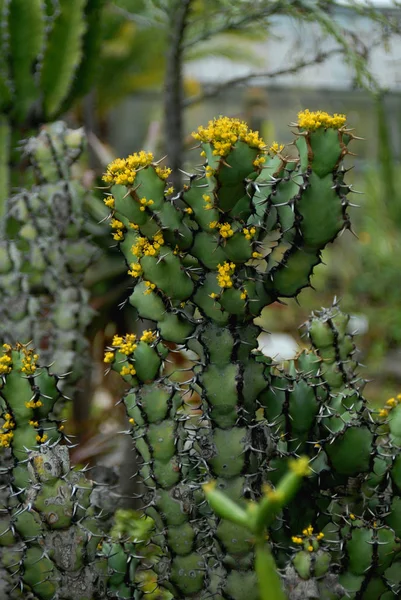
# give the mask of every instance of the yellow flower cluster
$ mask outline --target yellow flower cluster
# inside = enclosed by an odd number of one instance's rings
[[[138,230],[139,229],[139,225],[136,224],[132,222],[130,222],[129,225],[130,228],[134,230]]]
[[[311,112],[307,109],[298,113],[298,127],[306,130],[313,131],[321,127],[326,128],[338,129],[345,125],[346,117],[344,114],[337,114],[331,115],[324,111],[319,111]]]
[[[217,282],[221,288],[231,288],[233,284],[232,280],[232,276],[234,273],[236,265],[234,263],[230,263],[226,261],[222,265],[218,264],[218,269]]]
[[[246,300],[247,296],[248,298],[248,293],[246,289],[243,289],[242,293],[241,293],[240,297],[242,300]]]
[[[208,164],[205,168],[205,173],[206,177],[212,177],[215,173],[214,169],[209,165]]]
[[[256,259],[260,259],[263,258],[263,255],[260,253],[256,251],[252,253],[252,258]]]
[[[143,270],[140,264],[138,263],[131,263],[131,270],[128,271],[128,274],[136,278],[140,277],[143,271]]]
[[[113,234],[113,238],[115,241],[119,241],[123,240],[124,236],[123,234],[124,224],[120,221],[114,218],[110,222],[111,228],[116,230]]]
[[[171,186],[168,188],[167,189],[165,193],[166,195],[170,195],[174,193],[174,188],[175,187]]]
[[[401,403],[401,394],[397,394],[396,398],[391,398],[385,403],[385,407],[380,410],[379,413],[379,417],[386,418],[388,417],[390,411],[394,408],[399,404]]]
[[[136,371],[133,365],[126,366],[124,365],[121,370],[120,374],[123,376],[125,376],[129,375],[134,376],[136,375]]]
[[[9,432],[0,433],[0,446],[3,447],[9,447],[12,439],[13,439],[14,435],[12,431],[7,431]]]
[[[145,296],[146,295],[149,295],[156,287],[157,286],[153,283],[149,281],[144,281],[144,283],[147,289],[143,292]]]
[[[189,207],[188,207],[184,209],[184,213],[185,212],[188,214],[193,214],[193,209]]]
[[[157,334],[156,333],[151,331],[152,330],[144,330],[144,331],[141,337],[140,336],[140,341],[150,344],[154,342],[157,338]]]
[[[35,438],[38,443],[44,443],[48,438],[48,437],[45,433],[43,436],[37,435],[36,438]]]
[[[115,200],[113,196],[107,196],[104,200],[105,205],[110,208],[114,208],[115,204]]]
[[[163,180],[165,180],[168,178],[172,171],[171,168],[165,167],[156,167],[155,172],[156,170],[157,175]]]
[[[24,403],[27,408],[40,408],[43,404],[41,400],[37,400],[31,399],[30,401]]]
[[[153,243],[144,237],[139,237],[134,245],[132,246],[131,251],[137,258],[141,258],[143,256],[157,256],[159,253],[161,247],[164,243],[164,239],[162,234],[160,231],[153,236]]]
[[[251,240],[252,238],[256,233],[256,228],[254,227],[250,227],[252,228],[244,228],[242,231],[242,232],[247,240]]]
[[[37,428],[39,425],[38,421],[30,420],[29,422],[29,426],[30,425],[34,427]]]
[[[263,155],[258,155],[258,157],[253,161],[253,165],[256,167],[261,167],[266,161],[266,157]]]
[[[207,210],[211,210],[213,207],[213,202],[211,196],[208,194],[203,194],[203,196],[202,197],[205,202],[204,209]]]
[[[114,360],[114,352],[108,351],[106,351],[104,357],[104,362],[108,364],[112,363]]]
[[[278,144],[275,140],[269,148],[269,152],[274,155],[280,153],[284,148],[284,144]]]
[[[146,198],[144,198],[140,199],[140,201],[141,206],[140,207],[140,211],[143,212],[145,211],[146,207],[152,206],[154,203],[154,201],[150,199],[151,200],[146,200]]]
[[[11,365],[12,361],[12,357],[8,354],[6,354],[11,352],[11,346],[8,344],[4,344],[3,349],[5,353],[1,356],[0,357],[0,376],[6,374],[10,373],[12,368]]]
[[[15,428],[15,424],[12,419],[12,415],[7,412],[4,416],[5,422],[1,428],[5,432],[0,432],[0,447],[9,447],[12,439],[13,439],[14,435],[11,430]]]
[[[249,129],[246,123],[238,119],[226,117],[220,117],[210,121],[206,127],[199,127],[197,131],[191,134],[197,140],[204,143],[211,143],[213,146],[213,155],[226,156],[237,141],[242,141],[248,144],[250,147],[262,149],[265,145],[258,132],[253,131]]]
[[[209,294],[209,297],[213,299],[215,299],[219,298],[219,295],[217,293],[211,292],[213,293]]]
[[[224,238],[228,238],[233,236],[234,232],[229,223],[220,223],[216,221],[212,221],[208,226],[212,229],[218,228],[220,236]]]
[[[33,375],[36,370],[36,361],[38,360],[39,356],[32,351],[34,350],[28,350],[25,348],[21,348],[24,355],[22,359],[22,365],[21,372],[29,376]]]
[[[125,185],[132,185],[135,179],[137,170],[150,165],[154,158],[152,152],[146,152],[142,150],[138,153],[135,153],[129,156],[125,159],[118,158],[108,165],[107,170],[103,177],[103,180],[110,185],[116,184]]]
[[[312,544],[317,541],[318,542],[323,539],[324,533],[321,532],[317,534],[313,534],[314,528],[310,525],[302,531],[302,536],[292,536],[292,542],[299,545],[304,544],[306,549],[310,552],[312,552],[318,548],[317,544],[313,545]],[[305,543],[308,543],[307,547]]]
[[[130,355],[135,351],[137,347],[136,340],[136,335],[134,334],[126,334],[125,338],[121,344],[120,343],[119,348],[120,352],[126,355]]]

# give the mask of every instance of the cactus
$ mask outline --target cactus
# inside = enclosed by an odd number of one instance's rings
[[[0,356],[1,443],[2,447],[0,536],[2,584],[8,597],[38,600],[140,599],[144,598],[266,600],[274,597],[370,600],[394,600],[401,595],[401,457],[401,394],[376,412],[365,400],[348,317],[336,306],[314,313],[303,327],[306,344],[295,358],[280,366],[257,350],[260,328],[253,322],[263,307],[285,297],[295,297],[308,283],[326,245],[348,226],[346,170],[340,165],[354,136],[342,116],[302,111],[295,126],[297,157],[275,142],[267,148],[260,136],[238,120],[221,117],[195,133],[205,162],[176,195],[168,183],[170,171],[145,151],[112,162],[104,176],[113,238],[123,254],[134,283],[128,299],[140,319],[149,319],[154,325],[138,334],[115,335],[105,354],[105,363],[128,383],[124,399],[131,434],[140,460],[139,473],[145,485],[144,511],[153,521],[151,539],[129,535],[130,526],[120,524],[127,538],[108,534],[109,520],[103,513],[103,493],[77,469],[71,469],[63,432],[54,407],[62,396],[62,380],[48,367],[38,367],[39,356],[26,345],[6,343]],[[87,256],[69,255],[68,239],[76,240],[81,224],[79,216],[69,221],[62,239],[50,237],[43,214],[54,207],[54,189],[70,191],[69,162],[81,138],[64,130],[61,138],[50,134],[51,143],[33,142],[28,156],[43,181],[10,205],[7,232],[15,237],[1,247],[3,285],[14,294],[22,281],[31,299],[44,289],[58,259],[70,264],[86,264]],[[26,258],[30,250],[46,258],[34,271]],[[23,206],[38,206],[43,207],[25,224]],[[308,463],[311,472],[294,500],[293,495]],[[185,353],[186,366],[181,371],[172,359],[175,353]],[[60,138],[66,159],[48,160],[49,148],[57,157]],[[160,548],[157,561],[149,557],[149,548]]]
[[[0,198],[0,213],[3,213],[3,205],[9,194],[9,179],[8,164],[11,160],[9,136],[13,136],[15,145],[23,132],[37,124],[52,121],[69,108],[73,102],[89,91],[92,84],[101,36],[100,21],[105,0],[53,0],[46,2],[39,0],[0,0],[0,54],[1,58],[0,77],[0,170],[5,169],[7,177],[1,177]]]
[[[18,344],[14,348],[5,343],[0,356],[1,429],[0,444],[12,457],[12,463],[1,472],[4,485],[0,518],[0,542],[2,567],[10,572],[4,583],[8,587],[6,598],[29,598],[43,600],[67,598],[71,600],[87,600],[91,598],[106,598],[107,579],[114,571],[110,557],[100,549],[104,533],[102,526],[106,521],[106,514],[102,515],[101,497],[82,471],[71,469],[67,446],[61,443],[65,438],[62,424],[51,417],[51,412],[61,393],[58,387],[58,378],[50,373],[48,368],[39,368],[38,355],[28,347]]]
[[[305,110],[294,125],[297,157],[275,142],[268,148],[260,137],[239,120],[222,117],[195,132],[204,162],[188,180],[183,190],[176,195],[167,182],[171,170],[155,162],[152,154],[143,151],[110,164],[103,178],[109,189],[104,202],[111,210],[111,228],[134,282],[129,299],[139,318],[152,320],[155,326],[141,335],[116,336],[105,354],[105,362],[131,386],[124,399],[135,447],[142,461],[140,473],[146,486],[146,511],[155,521],[154,541],[164,550],[157,567],[158,586],[170,591],[174,598],[261,600],[256,581],[253,540],[245,526],[217,516],[207,505],[201,485],[211,479],[241,510],[278,485],[291,460],[301,453],[307,455],[314,475],[305,482],[300,493],[268,528],[269,542],[290,598],[396,598],[400,591],[399,566],[400,461],[394,457],[401,433],[398,423],[401,409],[396,400],[378,415],[366,404],[354,354],[354,343],[347,329],[348,318],[335,306],[313,316],[304,329],[310,345],[283,369],[257,351],[260,328],[253,323],[263,307],[285,297],[296,297],[309,283],[314,267],[321,262],[321,250],[343,230],[349,227],[346,172],[341,163],[354,136],[343,116]],[[191,359],[185,375],[165,367],[167,347],[186,352]]]
[[[0,244],[0,339],[11,344],[18,342],[25,344],[32,340],[40,352],[44,364],[52,364],[52,372],[59,376],[70,372],[70,376],[59,384],[66,395],[73,396],[73,385],[84,375],[88,365],[88,343],[85,337],[85,331],[93,315],[93,311],[89,305],[89,292],[83,286],[83,277],[95,255],[96,249],[85,232],[86,220],[84,203],[87,192],[74,177],[72,171],[82,151],[84,143],[83,130],[69,130],[61,122],[43,128],[37,137],[26,140],[23,146],[24,155],[36,180],[30,189],[23,189],[8,200],[6,217],[3,223],[3,239]]]

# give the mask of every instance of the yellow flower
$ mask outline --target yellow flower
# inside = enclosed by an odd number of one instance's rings
[[[199,127],[197,131],[191,134],[197,140],[203,143],[210,143],[213,147],[213,155],[223,157],[227,155],[238,141],[242,141],[254,148],[262,149],[265,145],[258,132],[253,131],[249,129],[246,123],[238,119],[226,117],[220,117],[210,121],[206,127]],[[202,156],[206,155],[203,152]]]
[[[311,112],[307,109],[298,113],[298,127],[306,130],[313,131],[321,127],[326,129],[329,128],[338,129],[344,126],[346,121],[346,116],[343,114],[338,114],[330,115],[324,111],[319,111]]]
[[[142,274],[143,270],[140,264],[138,263],[132,263],[131,266],[131,270],[128,271],[128,274],[136,278],[140,276]]]
[[[120,374],[123,376],[128,376],[126,375],[134,376],[136,375],[136,371],[133,365],[126,366],[124,365],[121,370]]]
[[[104,362],[107,363],[112,363],[114,360],[114,352],[111,352],[109,351],[105,353],[104,358]]]
[[[284,144],[278,144],[275,140],[269,148],[269,152],[274,155],[280,153],[284,148]]]
[[[115,200],[113,196],[108,196],[103,200],[105,205],[110,208],[114,208],[115,204]]]
[[[165,180],[168,178],[172,171],[171,168],[165,167],[156,167],[155,170],[157,174],[161,179]]]
[[[144,342],[149,344],[154,342],[157,338],[157,334],[153,332],[150,330],[145,330],[142,335],[140,339],[140,341]]]
[[[236,265],[234,263],[230,263],[226,261],[222,265],[218,264],[218,270],[217,281],[220,287],[225,288],[229,288],[233,287],[232,276],[234,273]]]
[[[142,151],[135,153],[129,156],[125,159],[118,158],[108,165],[106,173],[103,176],[103,180],[110,185],[117,184],[129,186],[134,183],[137,171],[142,168],[149,166],[153,160],[153,153]]]

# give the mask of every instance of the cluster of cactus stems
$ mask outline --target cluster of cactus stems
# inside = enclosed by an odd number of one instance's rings
[[[101,36],[100,21],[104,0],[2,0],[0,6],[0,104],[0,213],[3,214],[3,203],[9,195],[10,176],[9,163],[15,146],[21,137],[21,130],[34,127],[39,123],[49,122],[68,109],[76,99],[81,97],[89,91],[93,79]],[[68,52],[64,51],[68,44]]]
[[[254,539],[246,526],[215,514],[207,505],[201,484],[213,480],[217,489],[243,509],[277,487],[291,459],[301,454],[308,455],[313,476],[307,479],[295,501],[290,502],[268,528],[269,543],[290,598],[396,598],[400,588],[399,568],[398,469],[394,431],[397,407],[377,418],[362,397],[363,382],[357,374],[353,340],[347,329],[348,318],[335,307],[312,316],[305,328],[311,347],[302,351],[284,370],[257,350],[260,330],[253,321],[262,308],[282,298],[295,297],[309,283],[313,268],[321,262],[321,250],[349,225],[346,174],[342,161],[354,136],[343,116],[305,110],[294,124],[296,156],[275,142],[270,148],[241,121],[222,117],[195,132],[204,162],[177,194],[168,184],[169,170],[154,162],[152,154],[143,152],[112,162],[103,179],[110,187],[104,203],[110,207],[113,236],[123,254],[134,283],[129,300],[140,318],[154,321],[154,330],[138,341],[131,335],[115,337],[104,358],[132,387],[124,399],[137,451],[142,460],[140,473],[147,487],[146,512],[155,520],[155,538],[164,551],[157,569],[159,586],[169,590],[174,598],[261,599],[255,573]],[[163,369],[166,341],[192,358],[186,379]]]
[[[218,118],[196,132],[203,162],[178,193],[168,183],[170,171],[154,161],[152,153],[142,152],[112,162],[104,177],[113,238],[121,250],[134,285],[128,299],[140,318],[154,323],[141,334],[115,335],[105,354],[105,362],[130,385],[123,399],[140,464],[139,473],[145,486],[144,512],[153,519],[152,543],[160,549],[157,564],[146,559],[143,546],[108,539],[96,487],[79,472],[70,468],[63,433],[51,410],[60,395],[58,380],[49,367],[39,368],[37,354],[25,346],[6,346],[0,359],[1,443],[10,463],[3,471],[2,517],[2,565],[17,586],[13,593],[40,600],[167,597],[198,600],[338,599],[392,600],[401,594],[401,398],[391,398],[379,412],[372,409],[365,400],[348,319],[336,305],[313,315],[303,327],[307,344],[294,359],[281,366],[258,350],[259,327],[253,322],[264,306],[286,297],[295,297],[308,283],[324,247],[348,226],[346,170],[340,165],[354,136],[342,115],[303,111],[293,125],[298,154],[275,143],[268,148],[258,134],[237,119]],[[169,362],[173,352],[185,353],[188,367],[182,372]],[[68,560],[57,544],[71,549]]]
[[[85,373],[89,363],[88,348],[85,331],[93,315],[89,302],[89,291],[83,287],[83,278],[97,250],[85,233],[85,197],[88,193],[74,176],[73,169],[82,152],[84,145],[83,130],[70,130],[60,122],[44,127],[38,135],[25,141],[22,148],[25,159],[32,173],[33,185],[28,189],[23,189],[9,198],[6,204],[6,215],[2,223],[0,247],[0,340],[9,344],[33,342],[44,364],[52,364],[52,372],[59,376],[69,373],[64,383],[63,392],[71,397],[74,392],[74,385]]]

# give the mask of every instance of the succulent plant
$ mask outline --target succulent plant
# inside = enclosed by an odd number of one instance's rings
[[[25,344],[31,341],[41,354],[42,364],[52,364],[52,372],[59,376],[69,373],[68,378],[61,385],[65,394],[73,397],[75,383],[84,375],[89,364],[88,343],[85,337],[85,331],[94,314],[89,303],[89,291],[83,286],[83,278],[97,251],[86,232],[85,197],[88,193],[74,175],[73,169],[83,150],[85,139],[82,129],[70,130],[60,121],[43,128],[37,137],[27,139],[23,145],[23,153],[35,181],[29,189],[23,189],[9,198],[6,205],[7,213],[2,224],[0,247],[0,340],[12,344],[17,342]]]
[[[306,481],[301,492],[269,528],[270,544],[291,595],[313,597],[395,598],[400,585],[395,580],[399,550],[397,533],[385,514],[396,496],[389,438],[383,431],[382,417],[375,415],[362,396],[363,382],[357,374],[353,340],[347,329],[348,318],[335,307],[312,316],[305,329],[312,347],[303,351],[283,369],[257,350],[260,328],[253,322],[264,306],[286,297],[296,297],[309,282],[314,267],[321,262],[321,250],[350,224],[347,212],[349,191],[341,163],[354,136],[343,116],[303,110],[294,128],[297,157],[275,142],[268,149],[259,135],[237,119],[222,117],[195,132],[205,162],[176,195],[167,182],[170,171],[154,161],[153,155],[144,151],[112,162],[103,179],[111,188],[104,202],[110,207],[113,236],[123,254],[134,284],[129,300],[140,318],[153,320],[155,326],[138,339],[132,334],[115,337],[104,358],[132,386],[124,399],[137,451],[142,459],[141,475],[147,487],[146,510],[155,520],[155,538],[164,550],[158,566],[159,585],[170,590],[175,598],[229,598],[235,600],[260,598],[255,578],[253,541],[247,529],[217,516],[206,506],[201,484],[210,479],[239,507],[262,497],[267,485],[274,489],[288,468],[288,461],[302,453],[308,455],[314,476]],[[190,357],[186,379],[162,369],[169,343]],[[350,556],[362,553],[367,557],[362,567],[356,567]],[[305,530],[306,544],[298,529]]]
[[[280,365],[257,349],[261,329],[253,322],[265,306],[297,294],[307,285],[324,247],[349,226],[346,175],[341,163],[354,136],[343,115],[302,111],[294,125],[296,155],[275,142],[269,147],[245,123],[222,116],[195,132],[205,162],[177,194],[168,183],[170,172],[145,151],[112,162],[104,177],[113,238],[123,254],[133,283],[128,300],[138,317],[154,324],[140,333],[116,334],[105,353],[105,363],[120,374],[129,387],[123,398],[134,444],[140,460],[139,474],[145,486],[144,513],[154,521],[151,540],[110,536],[102,523],[98,497],[83,474],[70,469],[62,432],[51,411],[60,394],[57,376],[37,367],[37,355],[25,346],[5,346],[0,362],[4,458],[5,495],[2,499],[2,545],[14,548],[2,553],[2,566],[34,600],[104,598],[154,598],[236,600],[270,600],[274,590],[275,598],[394,600],[401,594],[401,396],[390,399],[380,411],[373,409],[363,396],[364,380],[360,377],[349,319],[336,305],[313,314],[304,326],[305,345],[294,359]],[[70,578],[54,548],[55,530],[61,531],[74,549]],[[295,489],[309,464],[310,473],[294,499]],[[159,547],[158,560],[150,559],[146,546]],[[80,596],[71,580],[88,585]],[[184,368],[173,358],[178,353],[185,358]],[[63,498],[60,511],[58,489]],[[24,251],[15,241],[16,252]]]
[[[76,99],[86,95],[92,84],[101,36],[100,23],[104,0],[31,0],[27,3],[23,0],[0,0],[0,55],[1,59],[0,76],[0,214],[4,215],[4,204],[10,193],[11,174],[9,166],[15,159],[14,148],[27,131],[41,123],[51,122],[68,109]]]

